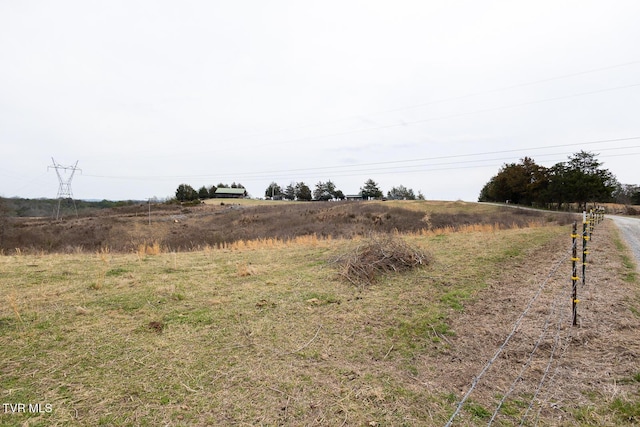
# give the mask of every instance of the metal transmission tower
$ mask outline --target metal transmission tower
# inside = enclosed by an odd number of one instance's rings
[[[56,221],[60,216],[60,211],[61,201],[64,199],[71,199],[77,217],[77,208],[72,194],[71,183],[76,170],[82,170],[77,167],[78,161],[72,166],[64,166],[56,163],[52,156],[53,165],[47,168],[55,168],[59,181],[59,187],[57,195],[58,203],[56,213]],[[68,177],[62,175],[68,171],[72,171]]]

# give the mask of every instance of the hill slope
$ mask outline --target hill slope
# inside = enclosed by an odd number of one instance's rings
[[[0,249],[7,251],[16,249],[52,252],[94,251],[106,248],[113,251],[134,252],[139,245],[155,243],[167,250],[189,250],[239,241],[272,238],[285,240],[304,235],[315,235],[320,238],[347,238],[375,233],[414,233],[422,230],[457,229],[474,224],[482,224],[505,228],[526,226],[532,223],[548,224],[565,223],[570,220],[568,216],[461,202],[391,202],[329,202],[271,203],[244,205],[234,203],[203,205],[185,208],[174,205],[153,205],[150,213],[148,205],[136,205],[98,211],[86,216],[66,218],[62,220],[23,218],[5,218],[0,225]]]

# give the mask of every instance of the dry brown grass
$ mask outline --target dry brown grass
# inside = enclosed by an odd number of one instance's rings
[[[15,316],[20,323],[24,323],[20,314],[18,307],[16,303],[16,297],[15,292],[14,294],[8,295],[7,296],[7,300]]]
[[[463,202],[440,203],[416,201],[395,201],[391,202],[349,202],[267,203],[247,205],[204,205],[187,208],[177,207],[164,207],[153,213],[151,226],[144,212],[134,212],[132,207],[104,211],[94,216],[53,222],[41,219],[28,219],[12,218],[3,238],[0,249],[13,252],[15,248],[32,253],[40,251],[62,253],[93,252],[107,246],[114,252],[138,252],[140,257],[160,252],[201,250],[206,247],[217,248],[243,248],[247,245],[280,247],[288,242],[296,243],[298,239],[336,239],[367,235],[372,232],[385,233],[455,232],[476,227],[492,226],[499,230],[536,224],[566,223],[568,216]]]
[[[144,258],[147,255],[155,255],[162,254],[163,250],[159,242],[156,241],[148,245],[146,242],[138,245],[136,253],[140,259]]]
[[[242,263],[237,266],[237,275],[240,277],[245,277],[255,275],[257,271],[255,267],[249,264],[245,263]]]
[[[224,249],[240,251],[246,250],[271,249],[277,249],[292,246],[314,247],[321,244],[324,245],[331,244],[333,239],[331,236],[319,237],[315,234],[303,235],[286,239],[272,238],[264,238],[245,240],[240,240],[229,243],[222,243],[216,246],[219,249]]]

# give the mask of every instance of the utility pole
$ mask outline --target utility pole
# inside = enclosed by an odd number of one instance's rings
[[[59,187],[57,195],[58,201],[56,212],[56,220],[60,218],[60,208],[62,199],[71,199],[73,204],[76,216],[78,216],[77,209],[73,196],[71,185],[72,180],[76,170],[82,170],[77,167],[78,161],[72,166],[64,166],[56,163],[52,156],[53,165],[48,167],[47,169],[54,168],[58,177],[59,183]],[[67,171],[71,171],[71,172],[68,178],[63,176]]]

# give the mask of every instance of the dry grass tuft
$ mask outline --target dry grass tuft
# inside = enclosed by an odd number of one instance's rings
[[[76,315],[87,315],[91,313],[91,311],[85,307],[81,306],[76,306],[75,311]]]
[[[217,245],[217,249],[227,249],[235,251],[269,249],[278,249],[295,246],[304,247],[317,247],[321,242],[330,244],[333,239],[329,236],[319,238],[316,234],[310,234],[308,235],[302,235],[284,239],[278,238],[261,238],[244,240],[240,240],[228,243],[223,242]]]
[[[525,223],[521,224],[514,222],[507,224],[495,223],[452,225],[432,229],[424,228],[417,232],[409,233],[405,233],[405,235],[422,236],[431,237],[441,235],[447,235],[455,233],[459,234],[470,233],[495,233],[502,230],[536,228],[546,226],[549,224],[539,220],[530,220]]]
[[[12,294],[7,297],[7,298],[12,309],[16,317],[22,325],[23,322],[24,323],[18,309],[16,301],[16,298],[14,294]]]
[[[384,236],[372,236],[349,253],[342,255],[334,261],[343,267],[340,274],[350,282],[357,285],[367,285],[373,283],[380,275],[392,272],[400,272],[430,264],[431,256],[427,253],[408,244],[397,235],[386,235]]]
[[[108,248],[103,248],[95,253],[100,260],[102,264],[102,268],[99,270],[99,274],[96,282],[91,284],[90,288],[94,290],[98,290],[102,289],[106,279],[106,275],[110,265],[109,252]]]
[[[137,252],[138,258],[141,259],[145,257],[143,256],[150,255],[158,255],[163,252],[162,247],[158,241],[151,244],[144,243],[138,245]]]
[[[245,277],[255,275],[257,271],[256,271],[255,267],[247,263],[237,264],[237,275],[240,277]]]

